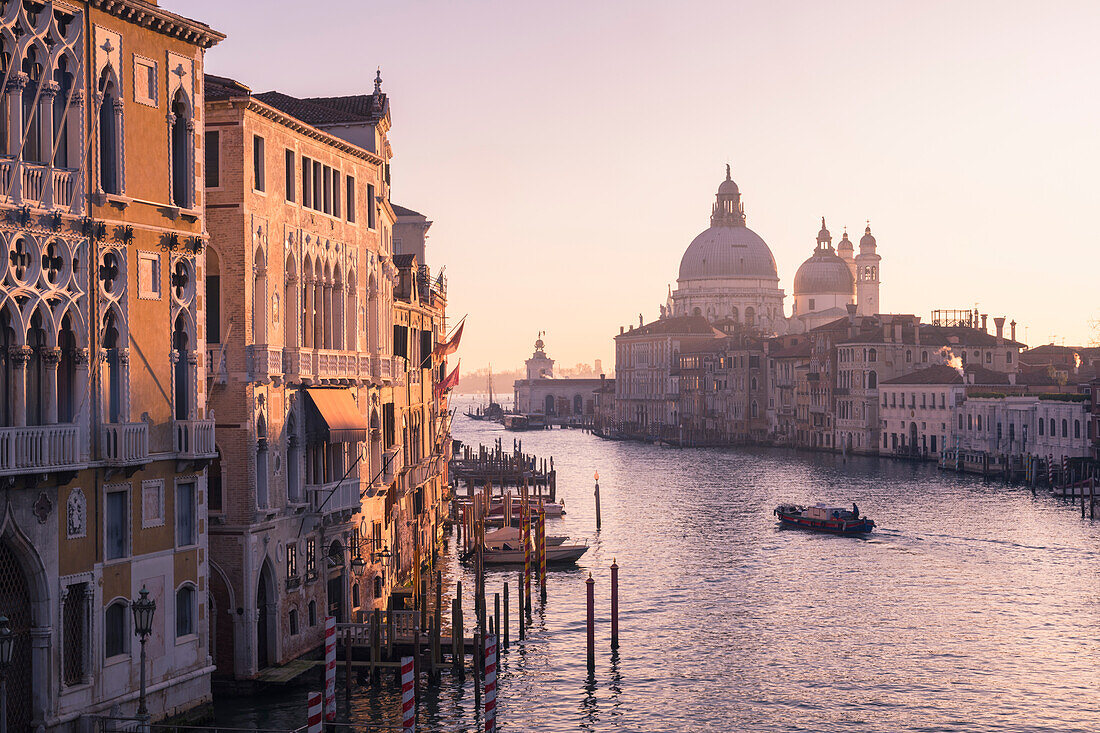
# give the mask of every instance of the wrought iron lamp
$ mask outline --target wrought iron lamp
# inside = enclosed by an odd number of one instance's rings
[[[140,639],[141,646],[140,663],[140,695],[137,716],[143,733],[148,733],[150,719],[146,699],[146,642],[152,631],[152,623],[156,607],[155,599],[149,598],[148,590],[143,586],[139,594],[139,599],[130,602],[133,614],[135,633]]]

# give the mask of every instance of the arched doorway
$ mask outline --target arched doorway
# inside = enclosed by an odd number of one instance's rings
[[[544,404],[545,414],[548,416],[554,415],[554,398],[552,395],[548,395],[545,397]]]
[[[262,669],[271,665],[275,657],[275,643],[276,633],[275,624],[277,619],[276,608],[276,599],[273,573],[270,562],[265,560],[260,575],[257,593],[257,670]]]
[[[7,542],[0,544],[0,612],[7,616],[13,639],[13,648],[10,669],[18,672],[7,676],[7,730],[21,732],[29,730],[33,716],[33,702],[35,698],[33,684],[31,632],[32,623],[31,592],[29,580],[16,554]]]

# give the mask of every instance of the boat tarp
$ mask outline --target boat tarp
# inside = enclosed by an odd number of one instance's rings
[[[312,425],[314,433],[324,436],[329,443],[345,442],[359,442],[367,440],[368,425],[365,417],[360,413],[354,397],[349,389],[319,388],[307,388],[306,392],[311,403],[314,407]]]

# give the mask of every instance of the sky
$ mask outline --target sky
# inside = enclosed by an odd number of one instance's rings
[[[460,354],[465,369],[519,366],[543,330],[549,355],[567,366],[600,358],[609,370],[619,326],[655,319],[689,242],[708,226],[711,203],[728,161],[741,190],[748,225],[767,241],[776,259],[789,315],[794,271],[812,252],[823,215],[838,242],[844,225],[855,242],[869,219],[881,254],[882,311],[930,316],[931,309],[968,308],[1018,321],[1017,337],[1030,343],[1084,344],[1097,337],[1100,209],[1100,97],[1098,93],[1100,2],[715,2],[329,0],[317,6],[278,0],[161,0],[160,5],[209,24],[229,37],[207,54],[207,72],[233,77],[258,92],[273,89],[300,96],[370,93],[378,66],[392,107],[392,200],[433,220],[427,254],[434,271],[447,267],[450,319],[469,314]]]

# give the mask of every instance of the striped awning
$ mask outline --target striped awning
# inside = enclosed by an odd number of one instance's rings
[[[306,392],[313,407],[313,418],[314,432],[322,436],[330,443],[345,442],[359,442],[367,440],[368,425],[366,419],[359,411],[355,398],[350,390],[341,388],[307,388]]]

